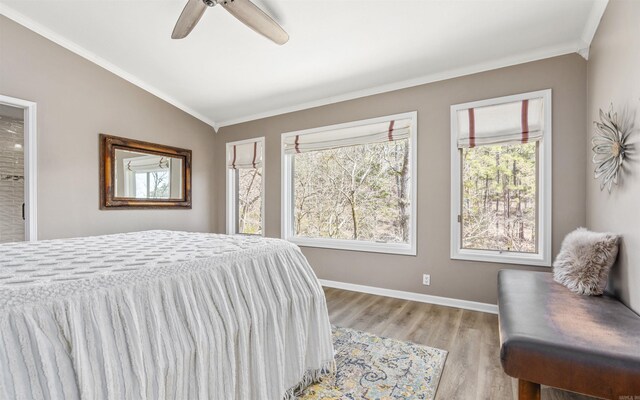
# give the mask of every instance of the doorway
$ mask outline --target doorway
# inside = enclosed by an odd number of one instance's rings
[[[0,243],[37,240],[36,210],[36,128],[35,120],[36,105],[32,102],[0,95]]]

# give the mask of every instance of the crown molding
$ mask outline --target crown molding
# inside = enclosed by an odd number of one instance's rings
[[[134,75],[129,73],[85,48],[69,40],[30,18],[16,11],[5,4],[0,3],[0,14],[70,51],[86,59],[125,80],[198,119],[213,127],[217,131],[216,126],[216,122],[189,107],[160,90]]]
[[[587,61],[589,56],[589,49],[598,27],[608,4],[609,0],[595,0],[581,36],[581,39],[584,44],[584,48],[580,50],[579,54],[583,56]]]
[[[322,106],[346,101],[407,88],[464,76],[549,58],[579,52],[585,48],[582,40],[568,42],[557,46],[543,48],[517,55],[465,67],[427,75],[420,77],[388,84],[312,101],[292,106],[222,121],[217,121],[216,125],[218,129],[222,127],[229,126],[251,121]]]

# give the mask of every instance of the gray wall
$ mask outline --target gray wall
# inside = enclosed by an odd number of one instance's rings
[[[586,154],[584,150],[586,123],[586,60],[574,54],[491,71],[273,117],[222,128],[216,136],[215,157],[216,185],[224,189],[225,175],[225,143],[264,135],[266,139],[266,235],[280,237],[280,134],[285,132],[416,110],[418,114],[418,256],[387,255],[327,249],[303,248],[304,253],[320,278],[406,291],[491,303],[496,302],[496,277],[499,269],[519,267],[489,263],[449,260],[450,206],[450,105],[469,101],[549,88],[553,89],[553,214],[553,252],[555,256],[565,234],[586,222],[585,208]],[[224,232],[225,208],[225,191],[216,191],[217,231]],[[422,273],[431,273],[432,283],[429,287],[421,286]]]
[[[630,139],[633,147],[620,183],[611,193],[600,191],[598,182],[593,179],[593,166],[590,161],[591,155],[590,140],[587,145],[587,223],[590,228],[599,231],[609,231],[622,234],[623,239],[617,264],[612,271],[610,288],[628,305],[637,312],[640,312],[640,174],[639,168],[640,154],[640,2],[635,0],[614,0],[609,3],[591,46],[587,77],[588,95],[588,127],[587,134],[590,139],[594,131],[592,121],[598,120],[599,107],[607,110],[612,102],[615,108],[626,124],[633,125],[634,131]]]
[[[181,230],[210,231],[216,222],[213,175],[214,132],[212,128],[169,104],[83,58],[0,15],[0,94],[38,102],[38,226],[40,239],[77,236],[159,228]],[[193,150],[193,210],[131,210],[99,211],[98,160],[98,133],[105,133],[185,148]]]

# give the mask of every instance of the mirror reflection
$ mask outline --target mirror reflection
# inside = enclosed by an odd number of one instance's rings
[[[174,157],[127,150],[115,148],[115,197],[120,198],[151,199],[175,199],[180,200],[184,198],[183,167],[183,159],[179,157]]]

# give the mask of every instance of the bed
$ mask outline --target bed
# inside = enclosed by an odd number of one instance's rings
[[[276,400],[295,397],[296,392],[334,369],[330,325],[323,291],[309,265],[297,246],[282,240],[251,236],[237,236],[166,231],[146,231],[134,233],[0,245],[0,399],[165,399]]]

